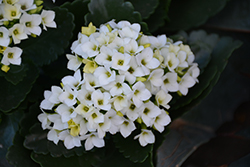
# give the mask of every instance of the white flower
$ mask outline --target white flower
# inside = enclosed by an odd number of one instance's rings
[[[52,94],[51,95],[48,99],[51,103],[56,104],[60,103],[61,101],[59,99],[60,94],[64,92],[63,91],[60,87],[56,86],[52,86],[51,89]]]
[[[111,126],[111,121],[107,118],[109,117],[104,116],[104,122],[98,124],[97,129],[98,136],[99,138],[103,138],[104,137],[106,133],[109,129]]]
[[[198,64],[197,63],[193,63],[191,67],[188,69],[187,73],[191,74],[189,75],[194,78],[197,83],[198,81],[197,77],[198,77],[200,73],[200,69],[198,68]]]
[[[81,104],[80,104],[75,108],[75,112],[84,117],[84,118],[89,117],[89,116],[92,112],[94,109],[94,107],[89,105],[84,101],[82,101]]]
[[[127,106],[128,102],[128,101],[127,97],[123,95],[118,95],[120,96],[116,96],[112,99],[115,110],[119,111],[123,109],[123,108]]]
[[[132,132],[133,131],[137,128],[135,126],[133,122],[134,121],[129,120],[124,118],[124,122],[120,125],[120,132],[124,138],[128,137]]]
[[[144,103],[145,104],[141,107],[143,107],[143,111],[141,115],[141,117],[143,121],[147,126],[151,126],[152,124],[152,122],[153,118],[154,118],[161,114],[161,112],[160,108],[153,103],[154,102],[148,101],[150,102]]]
[[[130,120],[135,121],[141,114],[144,108],[142,106],[138,107],[135,106],[137,105],[133,104],[135,103],[129,102],[127,106],[128,107],[123,108],[121,112],[127,115],[127,116]]]
[[[21,24],[15,24],[14,26],[9,29],[9,32],[13,39],[14,43],[14,44],[18,44],[22,41],[21,40],[27,39],[28,37],[25,31],[25,26]]]
[[[114,52],[117,50],[113,50],[108,47],[104,46],[103,45],[100,49],[100,54],[98,54],[95,58],[95,60],[99,65],[103,65],[108,68],[109,66],[110,68],[112,63],[112,59]]]
[[[91,96],[93,91],[90,91],[85,88],[85,85],[82,85],[81,89],[78,91],[77,99],[82,103],[84,104],[85,103],[89,105],[92,105],[93,103]]]
[[[157,86],[158,86],[158,87],[162,85],[163,83],[162,77],[164,73],[164,70],[162,69],[157,69],[151,72],[149,77],[148,79],[151,83],[152,85]]]
[[[76,99],[78,92],[76,90],[72,90],[69,85],[64,85],[64,92],[60,94],[59,99],[62,103],[63,102],[68,106],[72,106],[77,102]]]
[[[114,70],[111,71],[109,68],[107,69],[104,67],[99,67],[95,69],[94,75],[97,79],[98,78],[100,85],[101,86],[106,85],[113,81],[115,81],[116,74]]]
[[[141,129],[142,132],[138,135],[133,138],[135,139],[139,138],[140,145],[144,147],[145,146],[148,144],[151,144],[155,142],[155,137],[151,130],[143,129]]]
[[[5,14],[4,12],[4,17],[11,21],[15,19],[19,19],[21,15],[21,10],[20,12],[21,7],[20,4],[16,4],[12,5],[8,4],[5,4],[4,6],[4,10]]]
[[[41,17],[42,19],[43,29],[46,30],[48,29],[45,27],[55,28],[57,27],[56,24],[54,20],[55,16],[55,12],[50,10],[42,10]]]
[[[48,140],[52,141],[56,144],[57,144],[59,140],[59,136],[58,132],[54,129],[52,129],[48,132],[47,136]]]
[[[139,67],[136,61],[135,56],[131,56],[131,60],[130,61],[128,70],[126,72],[120,71],[120,73],[125,75],[125,79],[132,85],[136,80],[136,77],[141,77],[145,75],[144,71],[143,71],[142,67]]]
[[[173,72],[175,68],[179,65],[179,60],[174,53],[170,52],[164,61],[165,66],[167,66],[169,70],[169,71]]]
[[[177,66],[182,67],[188,67],[188,62],[186,60],[187,56],[186,52],[182,51],[179,51],[177,55],[177,57],[179,60],[179,65]]]
[[[92,93],[92,94],[91,98],[93,101],[95,107],[105,110],[108,110],[106,111],[110,110],[111,106],[111,104],[109,102],[110,98],[110,94],[107,92],[102,93],[100,90],[100,89],[96,90]]]
[[[104,144],[104,140],[103,138],[99,138],[97,134],[98,133],[92,133],[85,136],[85,138],[87,138],[85,142],[85,148],[87,151],[92,149],[94,146],[99,148],[104,147],[105,143]]]
[[[83,56],[83,58],[93,57],[97,55],[98,53],[99,55],[98,47],[99,49],[99,44],[97,40],[96,42],[95,36],[94,38],[95,34],[91,34],[89,38],[89,41],[86,42],[81,45],[81,47],[82,51],[86,54],[84,56],[83,54],[80,56]]]
[[[67,64],[67,68],[71,70],[75,71],[81,66],[82,62],[80,58],[76,55],[75,56],[70,54],[66,54],[67,59],[69,60]]]
[[[21,11],[28,11],[34,9],[36,9],[36,5],[34,4],[34,0],[18,0],[18,4],[22,5],[21,6]]]
[[[59,130],[63,130],[68,128],[68,123],[66,122],[67,123],[62,122],[61,115],[60,115],[56,113],[54,114],[52,114],[48,115],[48,119],[53,123],[53,128]]]
[[[52,93],[51,91],[44,91],[44,98],[45,98],[40,104],[40,108],[48,110],[51,110],[54,105],[54,103],[53,103],[48,99],[51,97]]]
[[[165,90],[161,90],[156,94],[155,98],[158,105],[158,106],[160,105],[166,108],[167,109],[171,108],[170,107],[168,104],[172,98],[172,96],[164,91]]]
[[[133,92],[132,98],[134,103],[137,107],[140,107],[143,103],[143,101],[148,100],[151,96],[151,94],[149,90],[145,88],[145,85],[140,81],[138,82],[135,84],[134,84],[132,88]]]
[[[42,124],[42,129],[44,130],[45,129],[49,129],[50,127],[51,122],[48,118],[48,114],[44,112],[38,115],[38,119]]]
[[[70,135],[69,131],[66,130],[59,133],[59,139],[64,141],[64,144],[67,149],[72,149],[74,147],[80,147],[81,145],[81,141],[79,136],[74,136]]]
[[[97,127],[97,124],[105,122],[104,121],[104,116],[103,114],[98,111],[100,110],[95,109],[93,110],[92,110],[87,118],[88,121],[87,128],[89,131],[95,131]]]
[[[165,110],[161,110],[161,114],[157,116],[154,120],[154,121],[153,125],[155,129],[157,129],[160,133],[164,131],[164,127],[170,123],[171,122],[171,118],[170,117],[166,112]]]
[[[3,46],[7,47],[9,45],[10,41],[9,34],[9,30],[8,29],[4,27],[0,27],[0,45]]]
[[[114,134],[118,132],[119,130],[119,126],[124,122],[123,117],[122,117],[118,115],[117,114],[115,110],[112,109],[108,111],[105,115],[111,122],[111,125],[109,129],[107,130],[112,134]]]
[[[128,42],[130,43],[125,44],[124,47],[124,52],[127,53],[131,55],[138,53],[144,49],[144,47],[142,46],[138,46],[138,43],[134,40],[136,39],[132,39]]]
[[[81,33],[79,33],[78,36],[78,40],[74,41],[72,44],[71,48],[72,52],[77,54],[78,55],[82,56],[83,58],[87,58],[87,54],[82,50],[81,45],[84,43],[89,41],[89,37]]]
[[[14,48],[7,47],[4,52],[3,55],[3,59],[2,57],[1,63],[5,65],[13,64],[16,65],[20,65],[21,63],[21,59],[22,49],[21,49],[17,47],[12,47]]]
[[[153,50],[149,47],[148,47],[142,51],[142,52],[137,55],[136,56],[137,63],[142,66],[142,67],[146,76],[147,75],[150,73],[149,69],[153,69],[157,68],[160,64],[160,63],[157,59],[153,57]]]
[[[88,73],[84,73],[84,82],[87,90],[90,91],[94,91],[96,87],[99,87],[100,86],[99,81],[96,77],[93,76],[95,75]]]
[[[116,79],[115,81],[103,86],[104,89],[109,90],[110,94],[113,96],[117,95],[121,95],[123,93],[125,95],[126,95],[130,94],[132,90],[131,89],[128,84],[127,85],[124,81],[125,77],[124,75],[118,75],[117,74]]]
[[[155,48],[159,49],[165,46],[166,42],[167,42],[167,38],[166,35],[161,35],[156,37],[152,36],[148,36],[151,46],[151,48]]]
[[[26,34],[31,35],[29,34],[34,34],[39,36],[40,35],[42,31],[39,25],[40,25],[41,21],[41,16],[37,14],[34,14],[30,15],[25,13],[21,16],[20,21],[20,23],[24,25],[25,26]]]
[[[64,104],[60,104],[56,109],[56,112],[60,114],[61,115],[61,119],[63,123],[67,122],[71,119],[75,117],[76,117],[76,112],[74,112],[74,108],[70,107],[68,107],[68,106]]]
[[[118,30],[119,34],[122,38],[126,38],[126,37],[134,39],[137,39],[138,35],[139,35],[140,29],[141,28],[139,24],[137,23],[132,24],[132,25],[127,21],[120,21],[117,25],[117,27],[121,28],[121,30]]]
[[[165,74],[162,79],[163,79],[163,83],[161,87],[161,89],[165,90],[166,92],[170,91],[171,92],[175,92],[179,90],[179,84],[177,82],[177,73],[173,72],[169,72]]]
[[[191,88],[196,83],[195,79],[191,76],[189,75],[191,74],[187,73],[181,78],[181,80],[179,84],[179,90],[183,95],[187,95],[188,91],[188,88]]]
[[[81,78],[81,74],[80,70],[77,70],[74,74],[74,76],[65,76],[62,80],[63,85],[67,85],[71,88],[73,89],[77,89],[80,84],[82,83]]]
[[[116,54],[115,52],[112,58],[112,68],[116,69],[117,70],[125,71],[129,69],[129,64],[131,57],[129,54],[125,53],[126,54],[122,54],[118,52]]]

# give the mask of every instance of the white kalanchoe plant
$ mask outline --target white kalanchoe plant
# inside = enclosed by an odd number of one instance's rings
[[[56,28],[56,24],[54,20],[55,16],[55,12],[53,11],[44,10],[43,9],[41,13],[41,9],[42,0],[37,5],[34,0],[4,0],[0,2],[0,46],[1,50],[0,51],[0,65],[2,71],[6,72],[10,69],[9,64],[17,65],[21,65],[21,57],[22,49],[14,45],[20,44],[22,40],[28,39],[30,36],[34,37],[39,36],[42,32],[41,24],[43,29],[47,31],[47,27]],[[13,50],[14,47],[17,53],[18,50],[18,54],[6,56],[6,50]]]
[[[88,27],[83,27],[82,32],[78,34],[78,38],[71,46],[72,54],[67,54],[68,62],[68,69],[75,71],[74,76],[65,76],[62,80],[62,89],[56,86],[52,86],[52,90],[44,93],[45,99],[41,102],[40,107],[43,113],[38,116],[39,120],[42,124],[42,128],[49,130],[47,138],[57,144],[59,140],[63,141],[66,148],[69,149],[81,146],[80,141],[85,141],[84,145],[86,150],[90,150],[94,147],[104,147],[106,143],[104,139],[107,133],[113,134],[120,133],[125,138],[131,135],[134,130],[139,129],[140,133],[135,135],[133,139],[138,139],[141,146],[154,143],[155,141],[154,131],[163,132],[165,128],[171,121],[167,111],[170,108],[169,103],[172,99],[171,93],[176,92],[180,95],[186,95],[189,88],[193,86],[198,82],[199,70],[197,63],[194,63],[194,56],[188,45],[184,45],[180,41],[173,43],[172,40],[163,35],[156,37],[143,35],[140,31],[140,25],[136,23],[131,24],[127,21],[121,21],[117,23],[113,20],[103,25],[98,29],[90,23]],[[53,107],[53,112],[46,113],[46,110],[52,110]]]

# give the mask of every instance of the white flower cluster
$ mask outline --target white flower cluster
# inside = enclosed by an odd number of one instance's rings
[[[68,61],[68,69],[75,71],[74,76],[65,76],[62,80],[62,87],[52,86],[51,91],[44,91],[45,99],[41,102],[40,106],[43,111],[38,117],[43,129],[49,129],[47,137],[56,144],[62,139],[67,149],[81,146],[81,141],[85,140],[85,149],[89,150],[94,147],[102,147],[105,145],[104,140],[106,133],[114,134],[118,132],[125,138],[129,136],[135,129],[139,128],[142,132],[135,136],[134,139],[139,138],[139,143],[143,146],[155,142],[155,138],[152,129],[163,132],[165,126],[169,124],[171,120],[166,110],[170,108],[168,104],[172,98],[169,92],[178,92],[178,94],[186,95],[189,88],[196,84],[199,73],[199,69],[194,61],[194,56],[188,45],[184,45],[180,42],[173,43],[172,40],[163,35],[156,37],[143,35],[140,31],[140,25],[135,23],[131,24],[126,21],[121,21],[116,24],[113,20],[103,25],[98,29],[90,23],[88,27],[83,27],[77,41],[73,42],[71,49],[73,54],[67,54]],[[47,113],[43,110],[53,110],[54,113]],[[83,65],[83,75],[81,70]]]
[[[28,38],[28,34],[34,37],[40,35],[42,31],[40,24],[42,24],[44,30],[48,30],[46,27],[56,28],[56,24],[54,21],[55,15],[55,11],[46,10],[42,10],[41,14],[39,14],[42,8],[41,4],[44,3],[40,0],[0,0],[0,53],[1,69],[6,72],[10,69],[9,66],[10,64],[19,65],[21,64],[21,59],[22,49],[14,45],[19,44],[23,40]]]

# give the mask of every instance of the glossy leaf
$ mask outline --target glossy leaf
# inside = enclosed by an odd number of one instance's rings
[[[219,41],[214,48],[211,56],[212,56],[211,60],[207,66],[204,71],[205,72],[201,74],[198,79],[201,78],[199,84],[190,89],[189,94],[185,97],[180,98],[180,100],[174,102],[172,106],[173,106],[170,110],[170,114],[172,119],[174,119],[181,115],[186,111],[187,111],[197,104],[204,98],[207,96],[217,82],[221,73],[224,69],[227,63],[227,60],[230,56],[234,50],[240,47],[242,43],[239,41],[233,41],[232,38],[226,37],[222,37]],[[179,105],[174,105],[174,104],[178,104]]]
[[[140,133],[137,131],[136,131],[126,138],[125,138],[119,134],[117,134],[113,137],[115,142],[116,146],[119,150],[125,157],[126,158],[128,158],[135,163],[139,162],[140,163],[146,160],[147,157],[152,153],[153,147],[153,145],[151,144],[146,145],[148,146],[142,147],[140,144],[138,140],[139,139],[134,140],[134,136]]]
[[[25,136],[24,145],[27,148],[34,151],[35,153],[40,154],[46,154],[50,153],[51,156],[56,157],[61,157],[62,155],[65,157],[70,157],[76,155],[80,156],[81,155],[85,152],[85,148],[83,146],[81,147],[76,147],[70,150],[66,149],[62,141],[61,141],[56,145],[51,141],[48,140],[47,137],[48,130],[42,130],[41,125],[41,123],[35,123],[30,129],[30,134],[29,134]]]
[[[136,23],[134,22],[140,23],[141,21],[141,16],[139,12],[134,11],[134,9],[133,5],[129,2],[124,2],[124,0],[92,0],[89,4],[88,6],[90,13],[88,13],[85,17],[85,18],[87,24],[91,22],[96,26],[99,27],[100,25],[105,23],[113,19],[117,20],[115,21],[117,22],[121,20],[127,20],[131,22],[132,23]]]
[[[64,49],[69,45],[69,40],[70,40],[72,36],[72,32],[74,27],[73,18],[72,14],[66,11],[68,10],[60,8],[56,8],[52,10],[54,10],[56,14],[55,21],[57,25],[57,28],[48,28],[48,30],[42,32],[41,36],[35,38],[31,38],[28,40],[22,41],[21,46],[23,50],[23,56],[29,56],[30,59],[37,65],[41,66],[45,64],[48,64],[53,61],[57,59],[58,56],[64,53]]]
[[[166,27],[167,30],[185,30],[202,25],[206,22],[208,18],[214,15],[223,9],[226,4],[228,0],[213,0],[209,1],[203,0],[187,0],[189,1],[183,0],[174,0],[176,1],[172,1],[170,6],[168,15],[170,20]]]
[[[14,141],[13,140],[14,145],[12,145],[9,149],[7,154],[6,157],[10,163],[11,164],[16,167],[39,167],[39,165],[32,160],[30,156],[31,155],[31,151],[27,149],[24,148],[23,143],[24,138],[17,132],[15,136]]]
[[[1,149],[0,154],[0,166],[8,167],[10,166],[8,162],[5,157],[5,156],[7,152],[9,147],[13,144],[12,141],[16,132],[18,129],[18,125],[21,115],[22,117],[23,112],[19,111],[17,111],[13,113],[8,115],[3,115],[2,117],[2,121],[0,124],[0,137],[1,135],[0,142]]]
[[[249,21],[250,17],[250,11],[249,9],[250,5],[248,0],[243,0],[239,1],[235,0],[230,0],[225,7],[221,12],[216,15],[216,17],[211,17],[213,18],[209,19],[205,26],[210,28],[214,28],[224,30],[234,31],[250,33],[250,25]]]
[[[149,1],[141,0],[129,0],[133,5],[135,10],[139,12],[140,12],[142,19],[146,19],[152,14],[156,11],[155,10],[159,3],[159,0],[147,0]]]
[[[31,156],[33,160],[40,164],[43,167],[53,167],[57,166],[64,167],[72,166],[77,167],[88,167],[97,166],[97,164],[100,164],[104,155],[104,151],[105,150],[101,149],[94,152],[89,152],[80,156],[74,156],[67,158],[63,157],[65,156],[58,157],[56,158],[49,155],[50,154],[45,155],[41,154],[37,154],[33,152]]]
[[[148,25],[149,32],[154,32],[164,25],[165,24],[167,19],[168,19],[168,11],[171,1],[172,0],[159,0],[159,4],[155,10],[155,12],[147,18],[144,20]]]
[[[0,77],[1,86],[0,89],[0,94],[2,95],[0,98],[1,103],[0,104],[0,110],[4,112],[8,112],[13,109],[17,107],[25,98],[31,89],[33,84],[35,81],[38,75],[38,70],[33,64],[29,64],[27,73],[26,77],[24,77],[23,81],[19,82],[18,84],[14,85],[9,82],[4,79],[6,78]]]
[[[144,162],[140,163],[134,163],[127,158],[125,158],[117,149],[113,154],[112,153],[110,157],[109,155],[109,158],[103,160],[100,166],[101,167],[118,167],[116,166],[123,167],[153,167],[152,158],[152,156],[151,155],[147,157],[147,158]]]
[[[23,63],[19,66],[15,65],[10,65],[10,70],[6,73],[2,71],[0,71],[0,76],[4,76],[6,80],[10,82],[15,85],[22,81],[24,77],[25,77],[27,73],[26,73],[28,69],[26,63],[22,62]]]
[[[64,4],[60,7],[68,9],[68,11],[74,15],[74,21],[75,25],[73,33],[73,38],[70,43],[70,44],[75,40],[77,39],[77,36],[80,31],[81,33],[81,27],[85,25],[85,23],[84,16],[89,12],[88,7],[89,0],[84,0],[86,1],[80,0],[76,0],[71,3],[69,2],[64,3]]]

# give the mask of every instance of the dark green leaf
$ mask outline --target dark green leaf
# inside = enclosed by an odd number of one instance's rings
[[[139,162],[140,163],[146,160],[146,159],[150,154],[153,150],[153,145],[151,144],[146,145],[148,146],[142,147],[140,144],[138,140],[134,140],[134,136],[140,133],[141,132],[135,131],[137,132],[133,132],[131,135],[126,138],[120,135],[122,134],[117,134],[113,136],[116,146],[123,155],[127,158],[128,158],[135,163]]]
[[[2,116],[2,121],[0,124],[0,137],[1,135],[0,142],[0,166],[2,166],[6,167],[10,166],[5,157],[6,154],[8,149],[12,144],[12,141],[16,132],[18,129],[18,125],[21,115],[22,117],[23,112],[17,111],[12,114]]]
[[[50,153],[52,157],[61,157],[63,154],[65,158],[66,157],[70,157],[76,155],[80,156],[81,155],[85,152],[85,148],[83,146],[81,147],[76,147],[70,150],[66,149],[62,141],[59,141],[59,143],[57,145],[47,139],[47,136],[48,130],[42,130],[41,125],[41,123],[35,123],[30,129],[30,134],[26,135],[25,137],[24,146],[29,149],[34,151],[35,153],[40,154],[46,154]]]
[[[74,0],[76,1],[72,2],[73,3],[67,2],[60,7],[65,8],[74,15],[74,19],[75,27],[73,33],[73,40],[76,40],[78,33],[81,32],[81,27],[85,25],[85,23],[84,16],[89,12],[88,7],[89,0],[85,1],[81,0]],[[72,40],[71,43],[73,42]]]
[[[160,0],[159,3],[159,4],[155,10],[155,12],[151,15],[150,16],[150,17],[144,20],[148,25],[149,32],[154,32],[164,25],[166,20],[168,17],[167,15],[169,6],[171,1],[172,0]]]
[[[37,103],[33,105],[32,105],[29,110],[29,112],[24,115],[23,116],[20,122],[20,126],[19,133],[24,137],[30,133],[29,131],[30,127],[33,127],[31,126],[38,122],[38,118],[37,117],[39,113],[40,115],[41,111],[39,107],[39,104]]]
[[[41,36],[35,38],[31,38],[28,40],[23,41],[21,44],[21,48],[23,49],[23,55],[27,56],[31,59],[32,59],[35,64],[41,66],[45,64],[48,64],[53,61],[56,60],[59,55],[64,53],[64,49],[69,45],[69,40],[70,40],[72,36],[72,32],[74,27],[73,18],[72,14],[66,11],[68,10],[64,9],[56,8],[52,10],[54,10],[56,14],[55,19],[56,25],[57,23],[57,28],[48,28],[48,31],[43,31],[41,35]]]
[[[169,111],[172,119],[174,119],[181,115],[186,111],[191,109],[194,105],[198,104],[201,100],[207,96],[217,82],[219,78],[221,73],[224,69],[227,63],[227,60],[230,56],[234,50],[240,47],[242,43],[239,41],[233,41],[232,38],[226,37],[222,37],[218,42],[213,50],[211,60],[207,66],[202,74],[198,78],[200,82],[197,85],[190,89],[190,91],[186,97],[179,98],[181,99],[175,102]],[[177,104],[179,105],[174,105]]]
[[[174,0],[176,1],[172,1],[170,6],[168,15],[170,20],[170,22],[166,25],[166,29],[169,30],[185,30],[190,29],[190,28],[199,26],[207,21],[208,18],[214,15],[224,8],[225,5],[228,0],[209,0],[211,1],[203,0],[187,0],[189,1],[183,0]]]
[[[16,85],[14,85],[7,81],[2,77],[0,77],[1,86],[0,89],[0,95],[1,93],[0,102],[1,100],[0,106],[0,110],[4,112],[7,112],[15,108],[24,100],[26,96],[29,92],[31,90],[32,86],[36,79],[38,75],[38,69],[32,64],[28,64],[28,68],[26,77],[24,77],[23,81],[20,82]]]
[[[98,27],[102,24],[103,24],[113,19],[117,20],[115,21],[117,22],[123,20],[127,20],[131,22],[132,23],[140,23],[141,21],[141,17],[139,12],[134,11],[134,9],[133,5],[129,2],[124,2],[124,0],[92,0],[89,4],[88,6],[90,13],[84,16],[87,24],[91,22],[93,22],[94,25]]]
[[[112,154],[111,154],[109,158],[106,159],[102,162],[100,167],[119,167],[117,166],[122,167],[129,167],[127,166],[132,167],[153,167],[152,158],[152,157],[150,154],[144,162],[140,163],[134,163],[127,158],[126,158],[117,150]]]
[[[222,11],[215,16],[217,17],[212,17],[211,20],[210,18],[206,24],[207,27],[211,28],[215,28],[225,30],[237,31],[244,32],[250,32],[250,26],[249,22],[250,16],[250,11],[249,9],[250,5],[248,0],[240,0],[242,1],[234,0],[230,0]]]
[[[104,149],[99,149],[94,152],[90,152],[86,153],[81,156],[75,156],[67,158],[63,157],[65,156],[57,157],[53,157],[48,154],[47,155],[32,153],[32,159],[38,163],[43,167],[56,167],[54,166],[67,167],[71,166],[74,167],[88,167],[97,166],[97,164],[100,164],[104,155]]]
[[[239,159],[239,160],[233,162],[227,167],[245,167],[250,166],[250,154],[249,154],[245,156],[244,157]]]
[[[23,146],[23,142],[24,138],[21,136],[20,136],[18,132],[17,132],[15,136],[14,141],[13,140],[14,145],[12,145],[9,149],[7,154],[6,157],[10,163],[16,167],[39,167],[39,165],[32,160],[30,156],[31,155],[31,151],[24,148]]]
[[[15,85],[22,81],[25,76],[26,76],[26,71],[28,70],[27,66],[28,67],[23,61],[22,64],[20,66],[14,65],[10,65],[10,70],[6,73],[2,71],[0,71],[0,76],[4,76],[6,80],[10,82]]]
[[[140,12],[141,16],[143,19],[147,19],[152,13],[154,13],[155,10],[159,3],[158,0],[146,0],[148,1],[142,0],[129,0],[133,5],[136,11]]]

